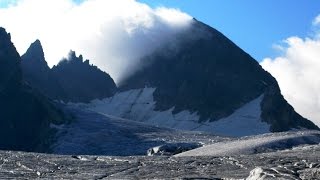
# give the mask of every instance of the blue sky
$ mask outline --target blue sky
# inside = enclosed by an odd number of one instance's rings
[[[201,21],[219,30],[251,55],[258,60],[261,60],[266,57],[273,57],[277,55],[272,46],[291,36],[296,36],[303,37],[311,35],[313,33],[311,29],[313,19],[320,13],[320,1],[316,0],[310,0],[306,1],[302,0],[298,1],[286,0],[243,0],[239,1],[235,0],[189,0],[185,1],[179,0],[138,0],[148,4],[153,7],[164,6],[177,8],[191,15]]]

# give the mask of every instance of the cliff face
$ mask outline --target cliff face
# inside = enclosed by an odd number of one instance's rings
[[[144,68],[126,79],[121,84],[120,89],[123,90],[151,87],[156,88],[154,95],[156,103],[156,109],[162,111],[174,107],[174,112],[177,113],[186,110],[193,112],[197,112],[201,116],[200,121],[208,120],[213,121],[226,117],[245,104],[264,94],[264,99],[261,104],[262,112],[261,117],[263,121],[268,122],[271,126],[271,131],[282,131],[290,129],[303,127],[313,129],[318,129],[315,125],[298,114],[294,110],[284,99],[281,94],[276,80],[258,64],[259,63],[232,42],[222,34],[216,30],[200,22],[194,20],[192,27],[189,31],[182,34],[177,41],[178,45],[174,48],[167,48],[161,49],[155,53],[141,60],[142,64],[147,64]]]
[[[22,75],[20,65],[20,57],[11,41],[10,35],[2,28],[0,28],[0,149],[20,150],[31,151],[41,151],[45,150],[47,144],[50,136],[50,130],[49,123],[59,123],[63,122],[63,113],[56,108],[50,101],[22,81]]]

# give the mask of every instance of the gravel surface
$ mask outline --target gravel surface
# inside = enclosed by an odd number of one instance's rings
[[[11,178],[18,179],[33,179],[37,178],[56,179],[169,179],[173,178],[184,179],[215,179],[224,178],[228,179],[232,178],[237,179],[249,178],[254,179],[264,178],[271,179],[277,179],[281,178],[288,179],[320,179],[320,145],[309,145],[307,146],[302,146],[291,149],[274,152],[248,155],[226,156],[179,157],[157,156],[153,157],[141,156],[120,157],[110,156],[83,156],[61,155],[54,155],[5,151],[0,151],[0,179],[7,179]]]

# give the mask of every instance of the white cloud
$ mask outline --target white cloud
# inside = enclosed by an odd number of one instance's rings
[[[304,38],[296,37],[291,37],[286,40],[286,46],[282,46],[282,55],[273,59],[269,58],[264,59],[261,63],[262,67],[271,73],[277,80],[280,86],[282,93],[286,99],[295,109],[298,112],[305,117],[311,120],[319,126],[320,126],[320,43],[319,34],[317,34],[313,37]],[[320,17],[319,15],[313,23],[314,25],[318,24],[314,22],[320,21]]]
[[[320,15],[319,15],[314,19],[313,24],[315,26],[320,25]]]
[[[70,49],[82,54],[93,63],[109,73],[117,82],[121,79],[125,72],[131,71],[137,63],[137,59],[151,52],[168,40],[172,39],[174,35],[182,30],[187,28],[192,18],[188,15],[176,9],[171,9],[163,7],[153,9],[145,4],[132,0],[87,0],[79,4],[75,3],[71,0],[18,0],[15,4],[8,7],[0,9],[0,26],[5,28],[12,34],[12,40],[16,46],[20,54],[24,54],[30,43],[39,38],[43,45],[47,61],[50,66],[56,64],[62,57],[66,55]]]

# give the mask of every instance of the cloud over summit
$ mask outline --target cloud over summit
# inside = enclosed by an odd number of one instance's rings
[[[132,71],[137,65],[138,59],[150,53],[168,41],[174,38],[175,35],[188,27],[192,19],[189,15],[182,12],[180,10],[161,7],[154,9],[145,4],[132,0],[87,0],[79,4],[71,0],[18,0],[17,2],[5,8],[0,9],[0,26],[6,28],[12,35],[12,39],[16,46],[20,54],[24,53],[32,41],[37,39],[41,39],[48,64],[51,66],[55,65],[62,57],[67,55],[70,49],[82,54],[92,62],[109,73],[116,81],[120,81],[125,72]]]

